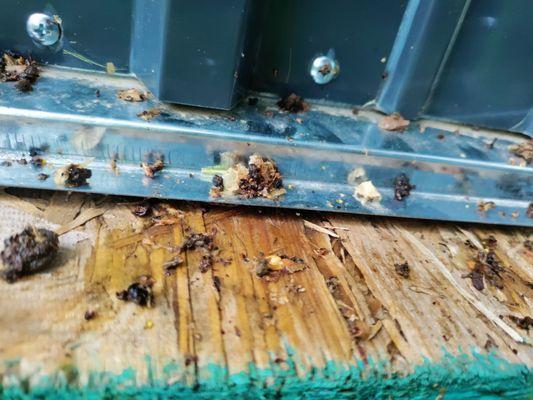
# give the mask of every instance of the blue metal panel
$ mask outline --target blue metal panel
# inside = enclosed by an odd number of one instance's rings
[[[407,3],[407,0],[336,0],[332,2],[325,2],[321,0],[271,0],[263,3],[261,25],[260,40],[253,66],[253,89],[283,95],[294,92],[309,98],[331,100],[361,105],[375,98],[378,89],[381,83],[385,66],[382,60],[387,58],[391,49]],[[326,85],[318,85],[312,80],[309,71],[312,60],[319,54],[325,54],[331,49],[340,63],[340,73],[337,79]]]
[[[132,46],[130,62],[132,70],[138,78],[142,80],[145,84],[156,96],[160,96],[160,86],[162,78],[162,67],[164,56],[167,24],[168,6],[169,0],[154,0],[149,2],[141,0],[134,1],[134,19],[132,37]]]
[[[195,200],[278,207],[289,207],[383,215],[533,226],[533,219],[526,216],[526,210],[533,196],[533,168],[508,164],[508,146],[518,141],[509,134],[487,135],[480,131],[473,135],[460,126],[449,127],[452,131],[428,128],[422,134],[418,125],[413,123],[405,133],[381,131],[375,123],[376,114],[353,115],[351,108],[312,105],[311,110],[301,116],[280,112],[275,105],[275,98],[260,98],[258,106],[240,105],[230,113],[164,105],[154,99],[141,103],[128,103],[117,98],[116,90],[140,85],[134,79],[47,69],[30,94],[18,92],[12,84],[0,85],[0,185],[71,190],[57,185],[52,178],[41,182],[36,176],[42,172],[52,175],[60,167],[72,162],[89,162],[93,173],[89,186],[73,189],[102,193]],[[264,199],[244,199],[236,195],[215,199],[209,197],[211,176],[202,174],[202,168],[215,165],[220,154],[226,150],[246,156],[257,152],[274,160],[282,172],[287,192],[279,201]],[[354,168],[363,168],[384,198],[378,203],[364,204],[353,197],[355,185],[347,179]],[[149,151],[164,154],[167,167],[154,180],[146,177],[138,164]],[[393,179],[400,173],[407,174],[416,188],[404,201],[394,200]],[[18,164],[16,160],[27,156],[30,147],[39,147],[48,144],[44,168]],[[149,123],[137,118],[138,113],[153,106],[162,109],[164,113]],[[479,201],[494,201],[494,208],[483,212],[478,211]],[[110,160],[118,156],[119,176],[109,167]],[[11,161],[11,166],[2,166],[1,161]],[[490,147],[486,145],[495,138],[499,139]],[[100,98],[95,98],[95,89],[100,90]]]
[[[377,108],[387,113],[400,112],[405,118],[416,118],[427,100],[442,65],[446,62],[447,50],[453,47],[454,40],[470,4],[470,0],[411,0],[408,5],[386,68],[386,77],[376,101]]]
[[[472,2],[452,51],[428,104],[424,111],[427,116],[501,129],[521,131],[533,135],[533,126],[530,115],[533,108],[533,81],[530,76],[533,69],[533,2],[529,0],[478,0]]]
[[[248,26],[250,9],[248,0],[234,0],[223,2],[212,0],[189,1],[185,0],[158,0],[151,2],[136,0],[132,58],[132,69],[160,99],[182,104],[227,109],[231,108],[239,98],[239,74],[245,61],[244,44]]]
[[[132,0],[111,1],[107,0],[96,0],[84,1],[62,0],[47,1],[43,0],[0,0],[0,50],[11,50],[26,54],[30,54],[39,62],[86,69],[91,70],[105,70],[106,63],[112,62],[119,72],[129,72],[130,39],[132,26]],[[31,40],[26,32],[26,21],[31,14],[38,12],[44,12],[50,15],[57,15],[62,19],[63,35],[60,45],[50,48],[36,46]]]

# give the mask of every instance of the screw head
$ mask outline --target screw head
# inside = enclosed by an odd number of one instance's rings
[[[329,56],[317,56],[313,61],[310,70],[310,74],[316,84],[326,84],[330,82],[337,77],[340,71],[338,61],[333,58]]]
[[[28,34],[33,41],[44,46],[51,46],[55,44],[59,41],[61,34],[61,29],[59,23],[54,20],[54,18],[48,15],[40,13],[34,13],[27,19],[26,28]]]

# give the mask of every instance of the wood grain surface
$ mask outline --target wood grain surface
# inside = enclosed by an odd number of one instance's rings
[[[245,380],[251,370],[293,364],[299,377],[333,363],[340,365],[367,364],[382,361],[391,372],[407,373],[426,359],[438,362],[445,352],[457,354],[494,351],[510,362],[533,366],[532,333],[520,328],[512,317],[532,316],[533,252],[526,241],[532,238],[531,230],[504,227],[470,226],[447,223],[267,209],[219,207],[177,202],[156,204],[156,217],[136,217],[131,211],[134,200],[77,194],[4,190],[0,196],[1,240],[30,224],[48,227],[61,233],[61,250],[52,267],[11,284],[0,281],[0,374],[36,378],[74,365],[82,383],[92,371],[119,373],[130,367],[137,371],[139,383],[164,375],[169,382],[218,384],[239,376]],[[498,241],[494,251],[503,268],[501,289],[486,281],[484,290],[475,289],[468,275],[485,240],[491,235]],[[188,234],[214,231],[217,250],[211,270],[200,272],[200,251],[187,249],[182,255],[183,263],[167,275],[163,265],[177,255],[176,249]],[[307,268],[300,272],[279,274],[275,280],[257,276],[254,260],[273,253],[302,258]],[[155,305],[149,308],[119,300],[115,295],[144,274],[153,277]],[[399,275],[394,265],[408,262],[409,277]],[[85,311],[94,311],[95,317],[89,321],[84,318]],[[179,366],[170,372],[164,369],[169,365]]]

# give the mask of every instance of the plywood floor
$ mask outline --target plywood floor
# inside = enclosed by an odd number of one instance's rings
[[[0,240],[32,223],[61,231],[61,251],[52,268],[12,284],[0,281],[0,373],[5,377],[25,377],[31,380],[75,365],[79,381],[87,380],[91,370],[118,373],[132,367],[141,383],[151,380],[154,374],[172,382],[195,383],[224,381],[236,376],[246,376],[254,369],[292,365],[300,377],[328,365],[364,365],[382,360],[388,370],[406,373],[426,359],[438,362],[446,351],[453,354],[492,351],[511,362],[533,366],[532,341],[533,333],[520,328],[511,317],[532,316],[533,288],[533,252],[525,240],[533,238],[531,230],[451,224],[250,208],[227,208],[175,202],[159,204],[159,221],[133,216],[128,200],[76,194],[3,190],[0,199]],[[215,243],[220,250],[213,268],[205,273],[199,271],[200,252],[191,250],[184,253],[184,263],[166,277],[163,265],[175,255],[175,249],[189,232],[210,232],[216,228]],[[477,252],[490,234],[498,241],[494,252],[503,266],[501,290],[487,282],[480,292],[466,275],[472,270]],[[303,258],[308,269],[271,280],[256,276],[254,259],[260,255],[281,254]],[[154,277],[155,306],[150,309],[118,300],[116,294],[143,274]],[[395,264],[406,262],[411,266],[408,279],[395,272]],[[83,317],[87,310],[94,311],[97,317],[88,321]],[[328,230],[321,232],[312,223]],[[169,372],[168,365],[179,366]]]

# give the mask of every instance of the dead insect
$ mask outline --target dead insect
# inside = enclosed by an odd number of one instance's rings
[[[220,197],[224,189],[224,182],[222,177],[218,175],[215,175],[212,180],[212,184],[213,184],[212,188],[210,190],[210,197],[217,198],[215,197]]]
[[[484,283],[483,274],[479,269],[475,269],[466,276],[471,278],[471,279],[472,284],[476,290],[482,291],[485,287]]]
[[[335,276],[331,276],[326,279],[326,285],[330,293],[335,294],[338,289],[340,286],[340,280]]]
[[[408,177],[404,174],[399,174],[394,180],[394,191],[396,200],[402,201],[411,194],[409,192],[417,187],[415,185],[411,185]]]
[[[4,167],[8,167],[12,166],[12,162],[5,160],[7,161],[4,161],[0,162],[0,166]]]
[[[493,235],[489,235],[487,238],[482,240],[482,243],[485,248],[491,249],[495,249],[497,244],[497,240]]]
[[[180,247],[181,249],[192,250],[200,248],[211,250],[214,248],[213,240],[214,232],[210,234],[204,233],[194,233],[187,236],[183,242]]]
[[[77,187],[84,186],[88,184],[87,180],[92,176],[92,172],[90,169],[84,168],[77,164],[70,164],[65,166],[58,169],[55,174],[55,183],[62,186],[69,187]]]
[[[145,306],[151,307],[153,304],[153,297],[152,290],[153,282],[149,280],[145,282],[136,282],[131,284],[126,290],[116,293],[117,298],[121,300],[126,301],[132,302],[144,307]]]
[[[46,161],[42,158],[38,156],[33,156],[30,162],[31,165],[36,168],[42,168],[46,163]]]
[[[147,94],[140,91],[140,90],[136,89],[132,89],[122,90],[118,91],[117,96],[119,99],[130,102],[140,102],[144,101],[148,98]]]
[[[141,217],[145,217],[149,216],[152,212],[152,206],[148,203],[142,203],[133,207],[132,212],[135,216]]]
[[[531,204],[530,202],[526,211],[526,216],[529,218],[533,218],[533,201]]]
[[[402,263],[396,263],[394,264],[396,273],[402,277],[403,278],[408,279],[410,275],[410,267],[408,263],[406,262]]]
[[[152,109],[145,110],[138,114],[136,115],[140,118],[146,121],[150,121],[155,117],[161,115],[161,111],[159,109],[155,108],[150,108]]]
[[[493,250],[494,247],[489,247],[489,250],[484,249],[479,251],[474,261],[474,267],[472,271],[464,277],[471,277],[472,284],[479,292],[485,288],[485,281],[487,281],[490,285],[499,289],[503,289],[503,282],[501,275],[504,270]],[[495,246],[495,242],[491,242],[491,246]]]
[[[261,253],[255,260],[255,273],[260,277],[270,276],[274,279],[278,278],[282,274],[291,274],[305,270],[308,266],[305,264],[304,260],[298,257],[291,257],[283,254],[279,255],[273,254],[265,257]]]
[[[186,237],[180,247],[180,251],[187,250],[193,250],[198,249],[202,251],[202,256],[200,260],[199,267],[200,272],[204,273],[211,269],[213,265],[214,261],[213,256],[213,252],[217,250],[217,248],[214,244],[213,239],[216,233],[216,230],[214,230],[210,233],[193,233]]]
[[[490,201],[487,202],[482,200],[483,201],[479,201],[477,207],[478,212],[483,213],[483,214],[487,212],[491,209],[492,209],[496,206],[494,202]]]
[[[213,264],[213,257],[211,253],[209,252],[205,252],[205,253],[200,260],[199,267],[199,269],[201,273],[205,273],[212,268]]]
[[[291,94],[283,98],[276,103],[281,110],[293,113],[305,112],[309,110],[309,104],[306,102],[299,96],[292,92]]]
[[[44,173],[40,173],[39,175],[38,173],[37,179],[41,181],[47,180],[49,177],[49,175]]]
[[[0,254],[4,269],[0,271],[0,276],[10,283],[14,282],[22,276],[31,274],[37,272],[47,266],[57,254],[59,247],[58,235],[54,232],[43,228],[37,228],[32,226],[28,226],[21,232],[10,237],[4,241],[4,249]]]
[[[150,153],[145,156],[145,161],[141,162],[141,166],[146,176],[150,178],[154,178],[157,173],[163,170],[165,166],[164,161],[164,157],[161,155],[155,155]]]
[[[405,119],[398,113],[393,113],[393,114],[385,116],[380,120],[378,124],[379,128],[387,131],[391,131],[402,132],[410,125],[410,121]]]
[[[214,175],[212,182],[213,186],[222,190],[224,189],[224,182],[222,177],[218,175]]]
[[[84,319],[88,321],[94,319],[96,316],[96,312],[93,310],[87,310],[84,314]]]

